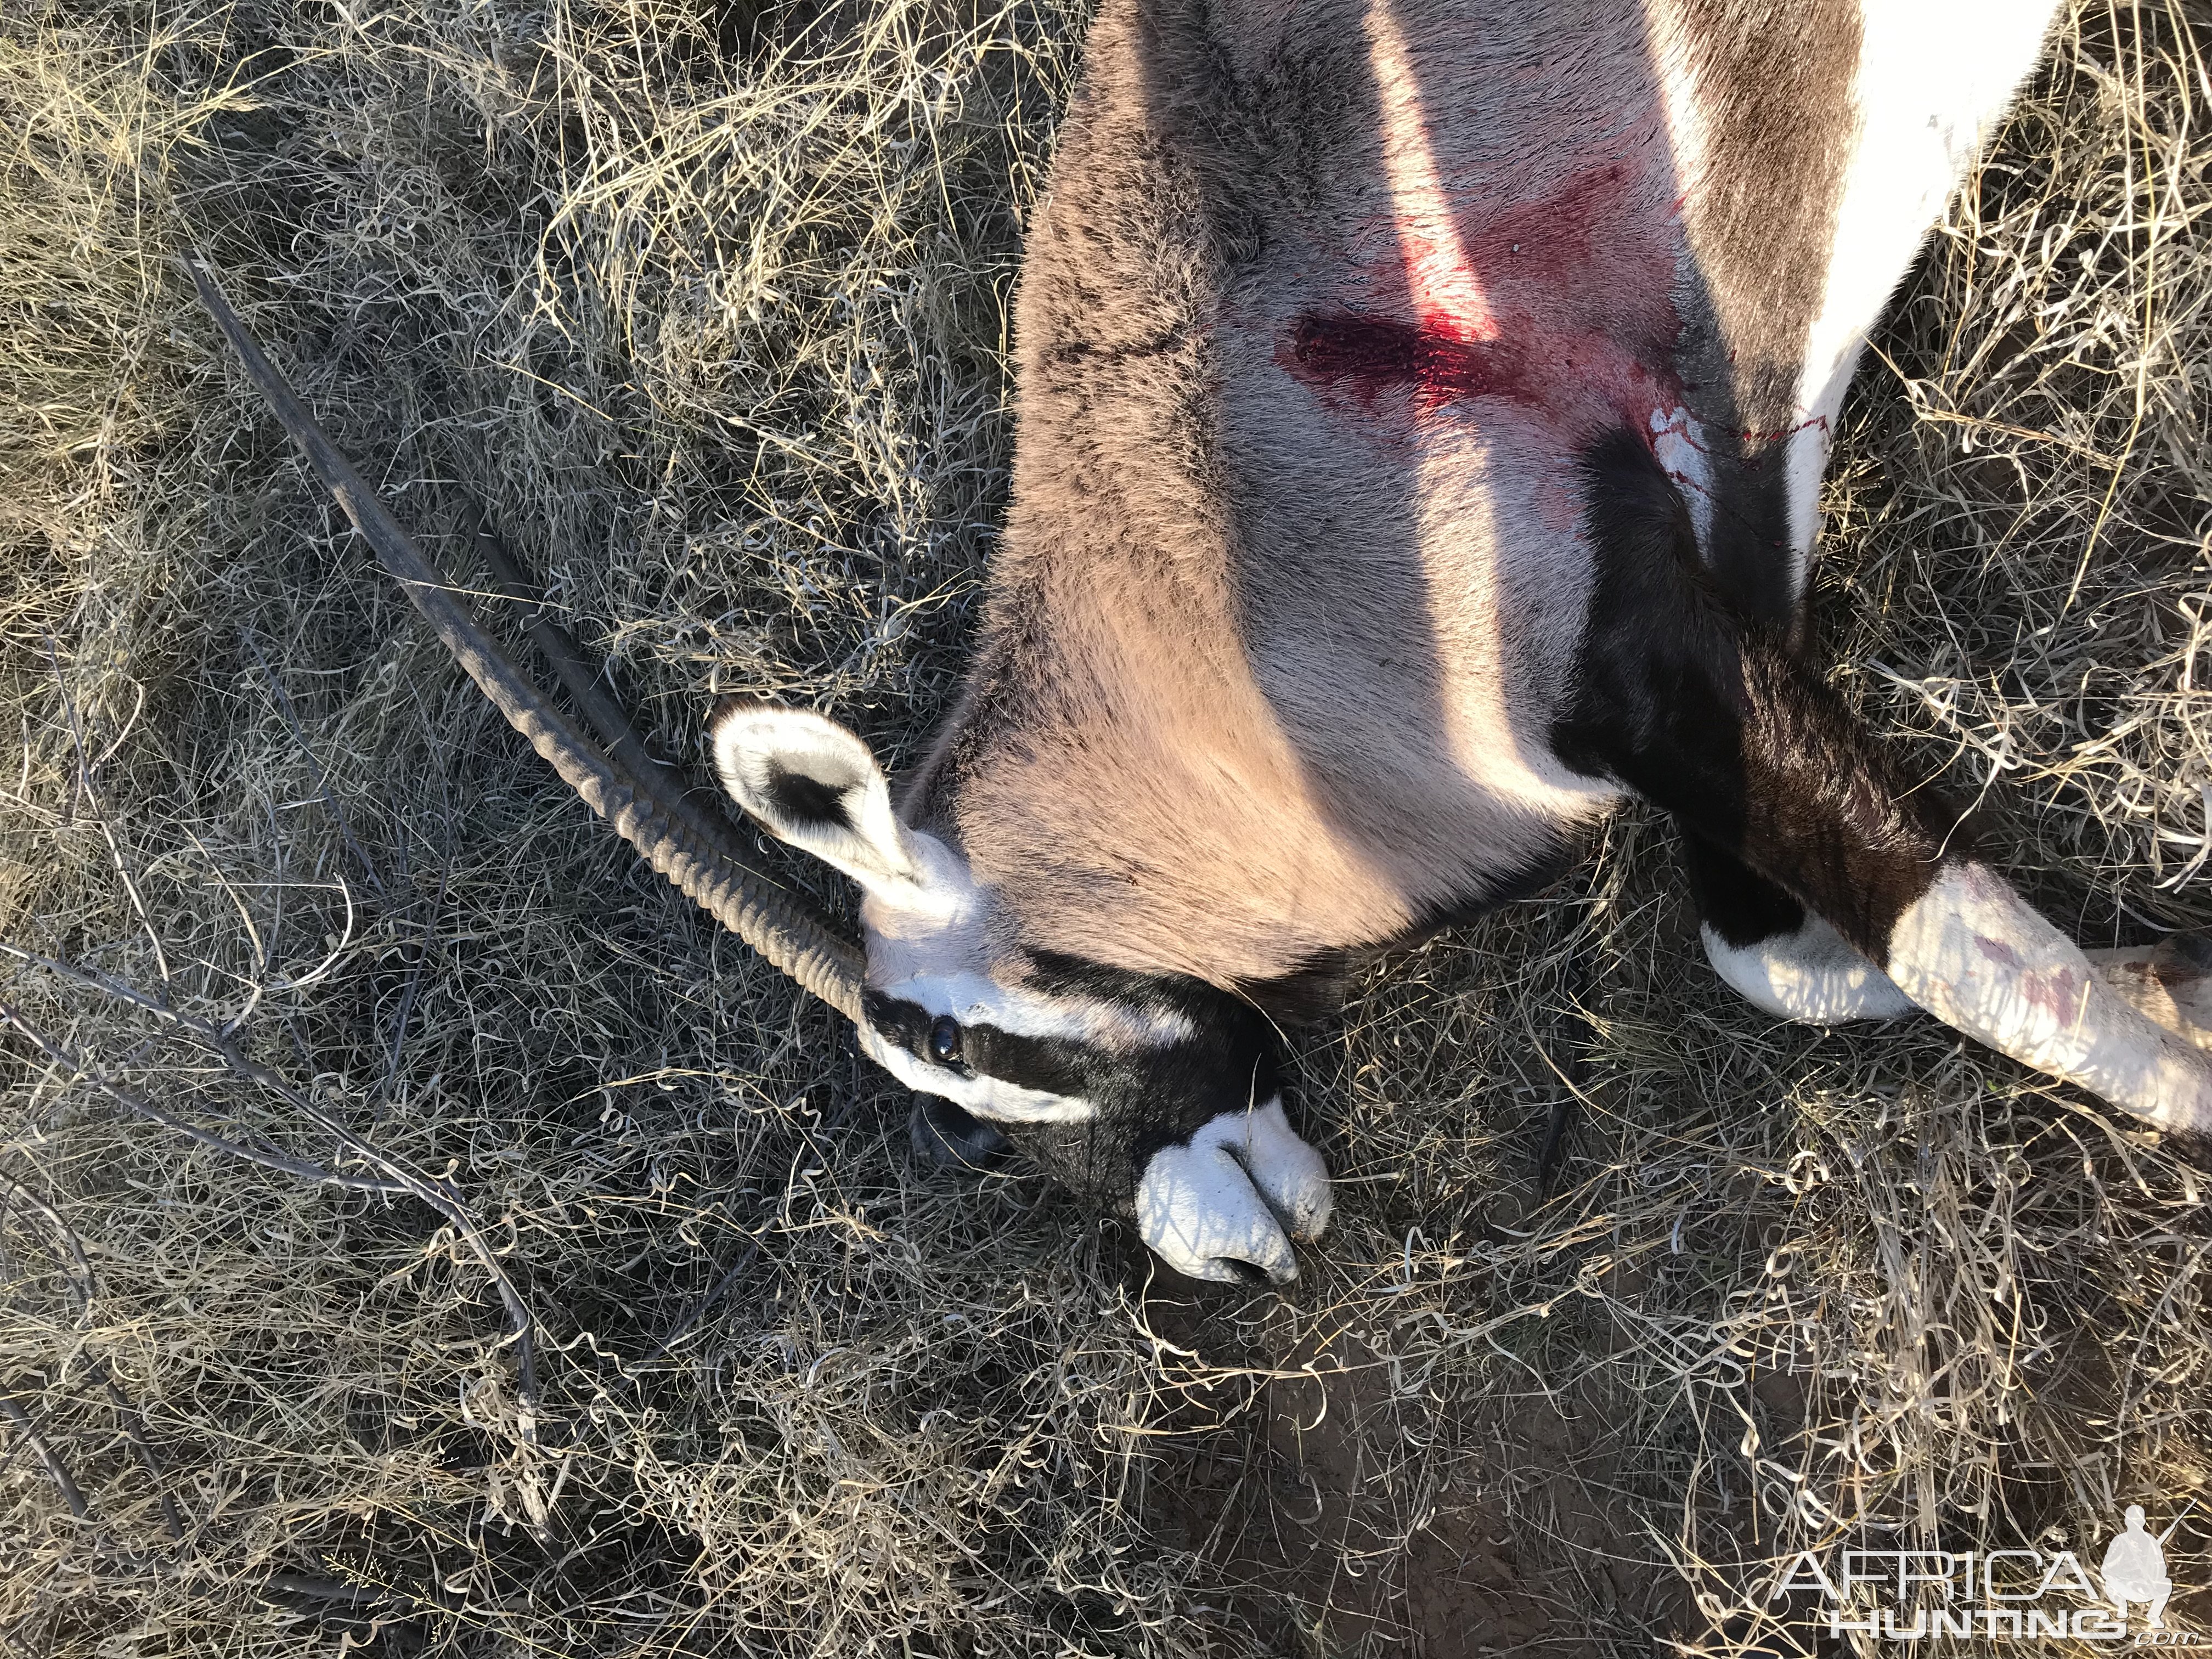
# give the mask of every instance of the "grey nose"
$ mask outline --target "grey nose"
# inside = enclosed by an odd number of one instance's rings
[[[991,1125],[973,1116],[954,1103],[935,1097],[916,1093],[909,1115],[909,1139],[916,1157],[938,1166],[985,1170],[998,1168],[1012,1155],[1012,1143]]]

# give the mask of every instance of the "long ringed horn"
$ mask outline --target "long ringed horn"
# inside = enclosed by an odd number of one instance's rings
[[[188,256],[185,263],[201,301],[216,320],[270,408],[354,525],[470,678],[578,795],[670,882],[800,985],[857,1022],[861,1017],[862,953],[799,897],[770,885],[727,856],[728,836],[687,801],[611,758],[578,729],[477,623],[468,609],[318,425],[258,348],[199,259]]]

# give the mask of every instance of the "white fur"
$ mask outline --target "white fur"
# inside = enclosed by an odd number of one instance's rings
[[[954,1102],[981,1120],[1015,1123],[1068,1123],[1085,1121],[1096,1114],[1094,1103],[1082,1097],[1058,1096],[986,1076],[966,1076],[933,1065],[883,1039],[864,1023],[858,1030],[865,1051],[902,1082],[918,1091]]]
[[[1834,422],[1866,340],[1921,243],[2036,58],[2053,9],[2048,0],[1861,0],[1863,45],[1854,94],[1859,120],[1838,208],[1822,307],[1808,333],[1798,395],[1802,422],[1787,441],[1790,538],[1796,584],[1800,590],[1817,527],[1819,489]]]
[[[868,942],[868,983],[887,995],[968,1024],[984,1024],[1018,1036],[1061,1038],[1110,1047],[1134,1047],[1188,1040],[1194,1027],[1180,1014],[1139,1011],[1092,999],[1042,993],[995,974],[982,900],[959,856],[926,832],[907,831],[924,879],[918,884],[869,890],[860,912]],[[864,1029],[861,1038],[868,1052],[909,1087],[957,1102],[977,1117],[1010,1122],[1072,1122],[1087,1120],[1096,1109],[1088,1100],[1054,1096],[984,1077],[966,1078],[884,1042]]]
[[[1890,975],[1917,1003],[1954,1027],[2036,1068],[2075,1083],[2160,1127],[2202,1132],[2212,1128],[2212,1059],[2148,1018],[2106,985],[2079,949],[2023,902],[2001,877],[1979,864],[1947,866],[1925,894],[1904,911],[1892,933],[1887,966]]]
[[[901,950],[872,928],[876,947],[872,955],[870,982],[892,997],[915,1003],[933,1015],[948,1015],[963,1024],[985,1024],[1018,1036],[1059,1037],[1109,1047],[1133,1047],[1187,1040],[1195,1029],[1187,1018],[1170,1012],[1147,1015],[1112,1003],[1033,993],[974,971],[932,972],[919,969],[899,978],[878,976],[877,958],[912,963],[927,951]],[[1079,1122],[1094,1115],[1094,1103],[1079,1097],[1057,1096],[984,1076],[965,1077],[883,1041],[865,1027],[860,1036],[867,1052],[909,1087],[956,1102],[977,1117],[1004,1122]]]
[[[1249,1263],[1279,1284],[1296,1279],[1297,1270],[1291,1238],[1314,1238],[1326,1228],[1332,1204],[1327,1169],[1319,1154],[1291,1130],[1279,1097],[1252,1110],[1221,1114],[1200,1128],[1185,1145],[1163,1148],[1149,1162],[1136,1192],[1136,1215],[1146,1245],[1176,1270],[1194,1278],[1233,1283],[1241,1277],[1232,1262]]]
[[[1708,924],[1700,930],[1706,954],[1721,979],[1758,1007],[1783,1018],[1822,1025],[1863,1019],[1895,1018],[1914,1011],[1916,1006],[1881,969],[1850,945],[1826,921],[1809,915],[1796,933],[1774,936],[1742,948],[1730,945]]]
[[[933,1015],[948,1015],[964,1024],[982,1023],[1016,1036],[1060,1038],[1103,1047],[1161,1045],[1188,1040],[1197,1029],[1188,1018],[1170,1011],[1138,1011],[1114,1002],[1030,992],[974,972],[945,973],[920,972],[898,980],[871,973],[870,981],[889,996],[916,1004]]]
[[[739,805],[781,839],[831,864],[867,888],[908,904],[927,903],[942,884],[939,872],[892,811],[885,775],[860,738],[834,721],[805,711],[763,707],[735,708],[717,720],[711,735],[715,768],[726,789]],[[801,775],[837,793],[849,825],[794,819],[782,811],[771,791],[777,773]]]
[[[1060,1037],[1109,1046],[1157,1044],[1188,1039],[1194,1029],[1187,1018],[1171,1012],[1142,1012],[1097,1000],[1037,993],[995,977],[985,945],[984,906],[963,859],[934,836],[902,824],[892,811],[883,770],[860,738],[836,723],[805,711],[763,708],[735,709],[716,723],[712,735],[716,769],[735,800],[781,838],[852,876],[864,889],[862,916],[869,940],[869,983],[874,988],[965,1024],[987,1024],[1017,1036]],[[955,1102],[979,1118],[1005,1122],[1080,1122],[1094,1115],[1093,1103],[941,1067],[886,1042],[864,1026],[860,1035],[866,1052],[908,1087]],[[769,784],[777,771],[800,774],[838,792],[851,827],[795,820],[780,810]]]

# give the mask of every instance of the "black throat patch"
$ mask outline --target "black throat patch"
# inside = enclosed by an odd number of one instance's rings
[[[1093,1115],[1080,1123],[999,1123],[995,1126],[1049,1172],[1090,1201],[1124,1215],[1146,1163],[1163,1146],[1179,1144],[1214,1117],[1263,1107],[1281,1088],[1277,1033],[1259,1009],[1228,992],[1183,975],[1133,972],[1051,951],[1030,951],[1025,988],[1047,995],[1098,1002],[1127,1011],[1136,1026],[1156,1021],[1181,1023],[1188,1029],[1174,1036],[1091,1041],[1012,1033],[984,1023],[962,1024],[960,1066],[964,1073],[1090,1103]],[[938,1017],[919,1005],[871,990],[865,994],[864,1014],[879,1036],[927,1060],[929,1031]]]

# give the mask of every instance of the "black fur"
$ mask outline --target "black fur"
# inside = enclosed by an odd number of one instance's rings
[[[1795,934],[1805,923],[1806,909],[1796,898],[1686,827],[1683,831],[1683,850],[1689,883],[1701,917],[1730,945],[1743,949],[1778,935]]]
[[[1897,915],[1927,890],[1946,851],[1958,855],[1957,819],[1925,790],[1916,790],[1826,687],[1795,661],[1781,627],[1732,611],[1704,572],[1683,498],[1641,437],[1622,430],[1597,439],[1583,458],[1585,513],[1594,553],[1594,585],[1571,702],[1551,734],[1556,753],[1577,771],[1613,779],[1677,816],[1686,827],[1830,921],[1853,945],[1881,963]]]
[[[1346,949],[1333,949],[1312,954],[1287,974],[1267,979],[1240,981],[1236,988],[1237,995],[1263,1012],[1272,1022],[1283,1026],[1307,1024],[1326,1019],[1341,1009],[1350,976],[1371,953]]]
[[[1744,459],[1718,469],[1711,493],[1711,518],[1705,564],[1717,589],[1736,611],[1775,629],[1787,628],[1796,611],[1790,578],[1785,447],[1777,446],[1761,458]]]
[[[1147,1163],[1160,1148],[1182,1143],[1215,1116],[1264,1104],[1281,1089],[1273,1026],[1262,1012],[1236,995],[1184,976],[1135,973],[1051,952],[1032,952],[1032,985],[1043,991],[1097,998],[1142,1013],[1176,1013],[1192,1023],[1191,1036],[1167,1044],[1115,1046],[1021,1036],[983,1024],[963,1024],[961,1071],[1090,1102],[1095,1114],[1081,1124],[997,1124],[1008,1138],[1084,1197],[1126,1217]],[[916,1004],[871,990],[864,994],[864,1013],[878,1035],[925,1059],[933,1015]]]
[[[776,768],[768,780],[768,793],[776,810],[789,820],[811,823],[835,823],[851,827],[842,791],[805,774]]]
[[[909,1112],[909,1142],[917,1157],[939,1167],[989,1170],[1001,1166],[1012,1151],[1012,1144],[994,1126],[975,1118],[951,1101],[917,1092]]]

